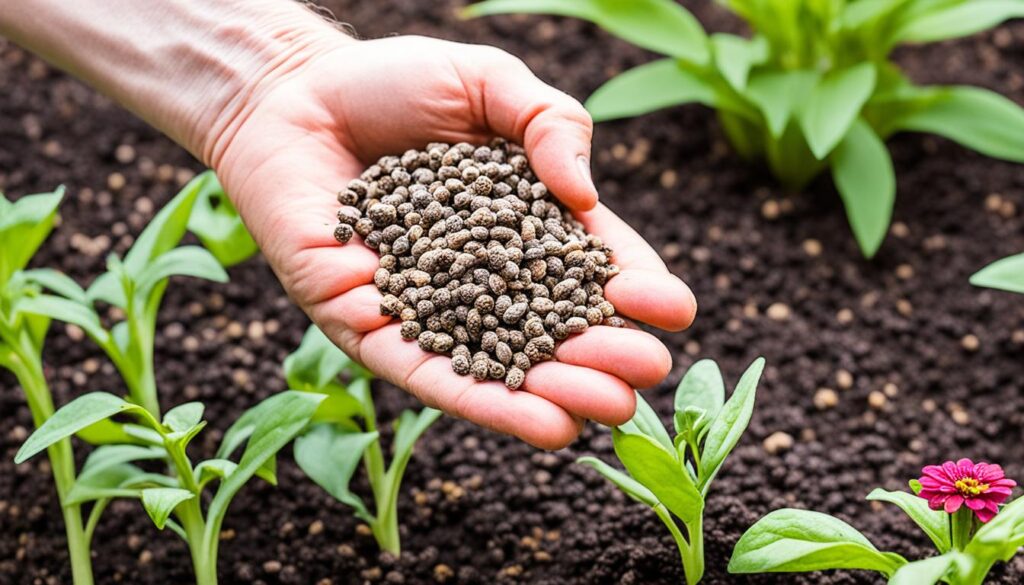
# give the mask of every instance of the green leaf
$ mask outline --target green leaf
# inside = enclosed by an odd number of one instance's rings
[[[585,105],[595,121],[599,122],[642,115],[664,108],[689,103],[700,103],[712,107],[717,103],[715,88],[697,74],[682,68],[674,59],[661,59],[629,70],[611,79],[595,91],[586,101]]]
[[[196,466],[193,473],[195,481],[201,488],[211,481],[227,477],[237,469],[237,464],[232,461],[225,459],[210,459],[202,462]]]
[[[701,489],[705,489],[718,472],[726,458],[738,442],[746,429],[752,414],[755,401],[757,385],[765,365],[765,358],[758,358],[748,368],[742,376],[729,400],[724,404],[717,417],[711,424],[702,450],[699,474]]]
[[[199,402],[190,402],[178,406],[168,411],[164,417],[163,424],[175,432],[186,432],[191,430],[201,422],[205,408],[203,404]]]
[[[644,435],[628,434],[616,428],[612,430],[615,453],[633,478],[653,493],[657,500],[686,524],[691,524],[700,518],[703,510],[703,499],[689,473],[685,471],[673,452],[668,451],[652,439]]]
[[[317,391],[326,387],[346,368],[353,364],[352,360],[346,355],[315,325],[309,326],[299,347],[285,359],[283,365],[286,379],[291,389],[311,391]]]
[[[862,63],[849,68],[834,70],[822,77],[807,97],[803,107],[798,112],[798,119],[812,152],[819,160],[823,159],[834,149],[856,120],[875,87],[876,71],[873,63]]]
[[[82,287],[70,277],[56,270],[48,268],[41,268],[39,269],[28,270],[23,272],[26,279],[54,292],[67,299],[83,305],[88,305],[90,304]]]
[[[124,269],[133,279],[137,279],[154,260],[176,247],[186,232],[187,224],[195,201],[199,194],[204,182],[200,176],[191,181],[166,205],[156,214],[136,240],[124,260]]]
[[[1012,101],[991,91],[967,86],[955,86],[943,88],[929,88],[932,98],[924,101],[924,105],[915,109],[893,122],[895,129],[937,134],[988,156],[1013,162],[1024,163],[1024,111]]]
[[[777,139],[781,137],[798,106],[817,83],[821,73],[814,70],[790,70],[782,71],[770,69],[752,71],[748,80],[745,96],[758,106],[764,117],[772,136]]]
[[[881,489],[875,489],[866,498],[871,501],[882,501],[894,504],[906,513],[926,534],[933,542],[941,554],[949,551],[952,545],[951,541],[949,521],[949,515],[942,511],[931,510],[926,499],[909,493],[896,491],[888,491]]]
[[[659,443],[671,453],[674,449],[673,442],[658,416],[638,391],[636,397],[637,406],[636,411],[632,419],[617,427],[622,433],[644,435]]]
[[[698,65],[706,64],[709,56],[706,33],[693,15],[680,5],[670,0],[487,0],[467,7],[462,14],[468,17],[515,13],[534,13],[567,16],[588,20],[630,43],[655,52],[686,60]]]
[[[743,534],[735,547],[728,567],[729,573],[802,572],[836,569],[852,569],[875,570],[889,577],[906,561],[897,554],[880,552],[859,532],[847,523],[822,513],[792,509],[775,510],[762,518]]]
[[[208,510],[208,529],[218,530],[231,500],[248,480],[262,468],[289,442],[306,427],[324,397],[320,394],[292,391],[287,391],[268,398],[249,411],[256,411],[259,415],[249,422],[252,426],[247,446],[235,471],[225,478],[213,499]],[[228,442],[227,433],[224,440]]]
[[[184,246],[167,252],[159,256],[137,276],[136,289],[146,294],[158,283],[172,276],[189,276],[219,282],[228,282],[228,276],[216,258],[206,249],[196,246]]]
[[[320,406],[313,418],[313,422],[329,422],[352,426],[353,418],[361,414],[363,407],[362,403],[345,388],[337,383],[330,383],[325,387],[317,390],[327,396]]]
[[[395,425],[395,433],[393,441],[393,466],[400,461],[408,461],[414,448],[415,444],[426,430],[441,417],[442,412],[432,408],[424,408],[418,413],[408,410],[403,411]]]
[[[188,222],[188,230],[196,234],[205,247],[213,254],[221,265],[225,267],[233,266],[247,259],[258,252],[258,246],[246,229],[238,213],[227,196],[213,172],[209,170],[199,175],[195,180],[202,181],[202,185]]]
[[[889,581],[887,585],[933,585],[940,582],[956,561],[958,554],[954,552],[913,562],[908,563],[899,568]]]
[[[713,421],[724,404],[725,394],[724,382],[718,366],[713,360],[705,359],[693,364],[686,373],[678,385],[676,391],[674,401],[676,429],[677,434],[692,433],[696,436],[705,427]],[[702,415],[695,421],[692,417],[678,417],[681,413],[685,414],[688,408],[695,408],[697,413]],[[699,428],[684,428],[681,424],[692,424],[696,422]]]
[[[894,42],[925,43],[968,36],[998,25],[1011,18],[1024,17],[1024,0],[971,0],[945,6],[906,20],[894,35]]]
[[[51,232],[58,207],[64,197],[64,187],[59,187],[55,192],[23,196],[13,203],[0,196],[3,205],[0,209],[0,283],[6,283],[15,272],[24,268]]]
[[[140,489],[123,486],[146,476],[143,470],[133,465],[125,463],[121,463],[100,468],[88,474],[84,474],[77,479],[62,501],[64,506],[80,505],[87,502],[117,498],[140,498]]]
[[[349,483],[362,458],[364,452],[379,436],[376,431],[368,433],[348,432],[329,424],[322,424],[316,426],[295,440],[294,449],[295,461],[305,474],[337,500],[355,509],[360,518],[367,520],[373,517],[361,499],[349,489]]]
[[[120,277],[117,273],[108,271],[95,279],[87,290],[86,295],[90,305],[98,300],[123,309],[127,308],[127,298]]]
[[[81,430],[76,434],[79,438],[93,445],[99,445],[132,443],[136,440],[124,430],[124,425],[108,419],[104,419]]]
[[[183,502],[193,499],[195,495],[187,490],[176,488],[151,488],[142,490],[141,497],[143,505],[156,526],[162,530],[171,514],[177,506]]]
[[[852,230],[864,256],[870,259],[878,251],[888,231],[895,201],[896,183],[892,160],[884,144],[867,123],[858,119],[831,156],[831,165],[834,182],[843,201]]]
[[[133,445],[104,445],[94,450],[86,460],[79,475],[80,481],[93,476],[109,468],[136,461],[163,459],[168,455],[162,448]]]
[[[615,484],[620,490],[633,499],[654,508],[660,503],[654,493],[625,473],[614,468],[599,459],[592,457],[582,457],[575,460],[579,464],[589,466]]]
[[[42,294],[40,295],[21,299],[17,305],[17,310],[28,313],[43,315],[50,318],[78,326],[100,346],[107,346],[110,341],[110,334],[102,325],[97,314],[90,306],[81,304],[55,295]]]
[[[735,35],[720,33],[711,35],[711,44],[714,57],[714,63],[721,74],[734,89],[741,92],[746,88],[748,77],[752,68],[756,65],[764,64],[768,57],[768,45],[765,41],[764,37],[758,36],[751,41]]]
[[[59,441],[72,435],[96,422],[124,412],[133,411],[142,411],[143,409],[111,394],[100,392],[93,392],[82,396],[72,401],[60,409],[40,426],[26,441],[16,455],[14,463],[21,463]]]
[[[1024,294],[1024,253],[1002,259],[991,264],[972,276],[969,282],[974,286],[991,288]]]

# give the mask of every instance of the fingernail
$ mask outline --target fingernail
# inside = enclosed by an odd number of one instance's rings
[[[592,178],[589,156],[581,155],[577,157],[577,162],[582,178],[594,189],[595,193],[597,190]]]

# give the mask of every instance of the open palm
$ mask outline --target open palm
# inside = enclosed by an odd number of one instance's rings
[[[344,351],[383,378],[411,392],[424,403],[544,448],[559,448],[574,440],[586,418],[613,425],[629,420],[635,408],[633,389],[655,385],[670,372],[671,354],[654,336],[634,328],[593,327],[560,343],[554,360],[530,368],[520,391],[510,391],[500,382],[482,382],[453,373],[448,357],[422,351],[417,344],[401,340],[399,323],[379,313],[381,297],[372,280],[380,258],[357,237],[342,246],[332,236],[338,204],[334,195],[378,157],[437,142],[485,142],[498,135],[523,144],[539,178],[596,234],[610,246],[621,273],[606,284],[606,296],[623,316],[669,330],[686,328],[697,310],[690,289],[672,274],[642,238],[601,204],[587,174],[591,134],[590,118],[575,100],[537,80],[520,61],[497,49],[412,37],[347,42],[306,57],[287,60],[245,98],[246,102],[208,156],[287,292]]]

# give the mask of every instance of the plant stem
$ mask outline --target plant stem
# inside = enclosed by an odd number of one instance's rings
[[[380,548],[398,557],[401,553],[401,547],[397,508],[397,489],[384,489],[384,498],[376,501],[377,522],[372,527],[375,538]],[[389,484],[389,481],[384,481],[383,484]]]
[[[186,533],[188,543],[197,585],[217,585],[218,581],[216,563],[216,549],[208,544],[205,540],[206,526],[199,503],[199,494],[195,498],[180,504],[176,512]]]
[[[974,518],[971,510],[964,505],[956,512],[950,516],[952,533],[952,544],[954,549],[961,551],[966,547],[970,540],[973,529]]]
[[[56,443],[47,450],[62,512],[68,544],[69,557],[74,585],[93,585],[93,578],[89,542],[82,520],[80,505],[67,506],[63,504],[75,481],[75,464],[70,440],[65,439]],[[31,353],[22,348],[16,348],[13,357],[12,370],[24,391],[36,428],[40,426],[54,414],[54,407],[51,393],[45,379],[41,363],[30,358]]]
[[[690,539],[689,543],[680,530],[670,513],[664,505],[660,504],[652,509],[670,531],[677,545],[688,585],[696,585],[702,578],[704,571],[704,563],[702,519],[698,518],[694,525],[687,525],[687,529]]]

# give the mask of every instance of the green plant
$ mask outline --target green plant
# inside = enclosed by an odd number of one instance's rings
[[[392,455],[391,464],[386,463],[370,388],[371,374],[344,354],[315,326],[310,326],[298,349],[285,359],[284,370],[290,388],[326,396],[309,427],[295,442],[294,455],[299,467],[316,483],[341,502],[354,509],[356,516],[368,524],[380,548],[396,555],[400,553],[400,537],[397,510],[397,500],[403,476],[417,441],[426,429],[440,417],[441,411],[426,407],[418,413],[406,409],[393,424]],[[358,495],[351,491],[349,485],[361,459],[370,485],[374,504],[373,513]],[[342,383],[338,376],[345,373],[346,382]]]
[[[939,555],[912,562],[895,553],[881,552],[863,535],[847,523],[826,514],[804,510],[784,509],[771,512],[748,529],[736,544],[729,567],[731,573],[802,572],[836,569],[855,569],[876,571],[885,576],[891,585],[928,585],[941,582],[951,585],[980,585],[996,562],[1010,560],[1024,542],[1024,500],[1018,499],[1000,510],[999,506],[1009,497],[1016,482],[1005,478],[1001,466],[962,459],[956,462],[949,461],[940,466],[925,466],[921,479],[909,482],[913,493],[875,489],[866,499],[894,504],[910,517],[935,545]]]
[[[25,301],[39,295],[42,285],[59,290],[73,290],[78,286],[66,276],[49,269],[23,270],[51,232],[64,191],[60,188],[51,193],[25,196],[12,203],[0,192],[0,367],[11,371],[24,391],[36,427],[45,423],[54,414],[54,401],[43,370],[42,351],[51,320],[47,317],[23,311]],[[69,440],[54,442],[48,452],[65,526],[73,581],[77,585],[91,585],[93,581],[88,537],[83,524],[80,506],[68,502],[67,495],[75,481],[74,455]]]
[[[718,366],[711,360],[700,360],[690,368],[678,386],[675,396],[674,421],[676,436],[671,438],[655,412],[638,394],[636,415],[630,421],[612,429],[615,453],[628,472],[624,473],[593,457],[581,457],[578,462],[592,467],[632,498],[651,507],[670,532],[679,550],[687,583],[692,585],[700,581],[704,573],[703,516],[704,503],[712,481],[746,429],[753,411],[757,385],[764,367],[764,358],[758,358],[744,373],[729,400],[725,402],[725,387]],[[682,522],[685,532],[681,531],[673,515]]]
[[[1024,253],[1002,259],[991,264],[973,275],[970,280],[973,285],[1024,294]]]
[[[275,484],[275,455],[307,425],[325,397],[316,393],[286,392],[272,396],[243,414],[226,432],[216,457],[193,465],[186,452],[188,444],[205,426],[203,405],[196,402],[184,404],[170,410],[161,422],[146,409],[109,393],[95,392],[77,398],[56,412],[29,437],[16,456],[17,464],[92,425],[115,416],[129,416],[133,422],[122,427],[142,444],[103,445],[91,453],[66,497],[69,505],[93,504],[86,532],[90,538],[104,509],[114,498],[138,498],[156,526],[161,529],[169,527],[188,544],[198,585],[217,584],[216,564],[221,526],[232,499],[255,474]],[[157,459],[166,463],[171,471],[167,474],[147,472],[134,463]],[[219,484],[204,512],[202,504],[203,492],[215,481]],[[247,446],[236,463],[228,458],[243,444]]]
[[[630,42],[668,57],[627,71],[598,89],[585,103],[596,121],[635,116],[678,104],[699,103],[716,109],[721,125],[737,152],[747,158],[765,160],[775,175],[789,188],[798,189],[829,167],[864,256],[873,257],[885,237],[891,217],[896,187],[892,162],[883,141],[900,130],[938,134],[989,156],[1024,163],[1024,112],[1010,100],[989,91],[967,86],[921,87],[914,85],[887,59],[895,46],[905,43],[923,43],[969,35],[1024,13],[1024,2],[1017,0],[719,0],[749,23],[755,34],[750,39],[728,34],[706,34],[693,15],[673,0],[487,0],[466,9],[469,16],[509,13],[548,13],[583,18]]]
[[[160,413],[153,359],[157,315],[169,278],[176,275],[199,277],[225,283],[229,277],[211,252],[199,246],[177,246],[184,235],[195,201],[209,184],[210,175],[201,175],[192,181],[163,208],[156,215],[139,236],[123,260],[113,253],[107,259],[108,271],[99,276],[86,291],[72,281],[43,281],[39,282],[56,294],[38,294],[21,302],[21,311],[64,321],[79,326],[109,357],[125,380],[131,400],[159,419]],[[84,430],[84,437],[93,442],[122,442],[126,440],[115,424],[105,423]],[[108,329],[102,323],[94,305],[98,300],[120,308],[124,318]]]
[[[239,215],[212,170],[208,170],[194,179],[198,186],[199,192],[187,224],[188,230],[197,235],[204,247],[210,251],[224,267],[231,267],[251,257],[259,251],[256,243],[246,229]]]

